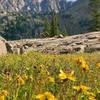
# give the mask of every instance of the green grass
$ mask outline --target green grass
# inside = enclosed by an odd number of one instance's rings
[[[93,92],[91,93],[95,94],[95,99],[91,99],[94,100],[100,100],[100,67],[97,66],[97,63],[100,63],[100,52],[91,53],[91,54],[86,53],[78,54],[56,55],[44,54],[33,52],[29,52],[29,53],[21,55],[9,54],[5,56],[0,57],[0,96],[2,96],[2,91],[7,89],[8,93],[7,95],[3,95],[5,96],[5,100],[36,100],[36,95],[45,93],[46,91],[50,92],[54,95],[57,100],[89,100],[90,95],[83,94],[85,93],[81,91],[77,91],[73,89],[73,86],[78,86],[81,84],[91,88],[90,89],[89,92]],[[74,74],[75,78],[76,76],[76,80],[75,82],[70,80],[62,80],[59,78],[60,70],[61,68],[64,72],[65,73],[69,73],[72,71],[76,72]],[[88,65],[90,69],[84,72],[80,66],[77,62],[76,59],[82,57]],[[55,82],[50,82],[50,80],[48,80],[48,77],[50,77],[54,78]],[[22,79],[21,84],[18,80],[18,76],[19,77]],[[2,99],[0,99],[0,100],[4,100]],[[39,99],[42,100],[44,99]]]

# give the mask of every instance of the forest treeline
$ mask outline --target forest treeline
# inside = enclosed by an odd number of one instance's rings
[[[62,14],[57,14],[54,12],[53,12],[46,14],[41,14],[37,13],[33,14],[31,11],[21,12],[9,12],[1,11],[0,14],[0,35],[7,39],[8,40],[13,40],[26,38],[30,38],[47,37],[53,37],[53,36],[61,34],[66,35],[72,35],[69,31],[68,24],[69,24],[68,22],[64,22],[62,23],[63,18],[60,16],[66,16],[66,18],[70,18],[70,20],[73,20],[73,16],[69,14],[69,15],[65,13],[66,14],[60,15]],[[87,32],[96,31],[100,31],[100,0],[90,0],[89,7],[89,9],[91,17],[88,21],[88,25]],[[85,21],[81,23],[79,24],[82,24],[83,23],[85,27]],[[75,34],[79,34],[79,32],[78,32]],[[71,27],[70,25],[69,27]],[[76,25],[75,27],[77,27]]]

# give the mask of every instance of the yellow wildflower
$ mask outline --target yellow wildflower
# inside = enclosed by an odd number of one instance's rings
[[[94,97],[96,97],[96,95],[92,92],[88,92],[87,90],[86,95]]]
[[[36,97],[36,99],[41,100],[57,100],[51,92],[46,92],[42,94],[38,94]]]
[[[82,64],[83,60],[84,61],[83,57],[80,57],[76,60],[77,64],[81,65],[79,64]]]
[[[100,90],[97,90],[97,93],[100,94]]]
[[[76,81],[76,77],[74,77],[74,71],[71,72],[71,73],[67,75],[67,77],[69,80]]]
[[[83,93],[89,97],[89,100],[95,100],[96,95],[92,92],[89,92],[90,89],[91,88],[83,85],[79,85],[81,86],[74,86],[73,89],[77,91],[78,92],[79,92]]]
[[[61,69],[60,71],[59,78],[64,81],[65,80],[77,81],[76,80],[76,78],[74,76],[74,71],[71,71],[73,72],[66,74],[68,73],[64,73]]]
[[[89,70],[89,66],[88,65],[84,59],[85,58],[81,57],[77,59],[77,64],[80,65],[83,71],[88,71]]]
[[[21,86],[25,84],[25,82],[19,74],[17,77],[18,85]]]
[[[47,99],[48,100],[56,100],[56,99],[52,93],[50,92],[46,92],[44,93]]]
[[[90,88],[86,86],[82,85],[78,86],[73,86],[73,89],[79,92],[83,92],[86,93]]]
[[[53,77],[49,76],[48,79],[49,82],[54,83],[55,83],[55,79]]]
[[[64,80],[68,77],[66,77],[66,73],[64,73],[61,69],[60,71],[59,78],[62,80]]]
[[[100,67],[100,63],[97,63],[96,65],[99,69]]]
[[[43,100],[45,100],[45,95],[43,94],[38,94],[36,97],[36,99]]]
[[[87,63],[85,62],[83,62],[81,66],[83,70],[84,71],[88,71],[89,69],[89,67]]]
[[[0,95],[0,100],[5,100],[5,96],[4,95]]]
[[[0,94],[0,100],[5,100],[5,98],[8,94],[8,91],[4,90],[2,90]]]
[[[2,90],[1,93],[2,95],[7,96],[8,95],[8,91],[6,90]]]
[[[93,96],[89,96],[89,100],[95,100],[97,99]]]

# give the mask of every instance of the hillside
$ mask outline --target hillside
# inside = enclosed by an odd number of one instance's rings
[[[5,0],[7,1],[3,0],[0,0],[0,10],[13,12],[18,11],[16,12],[20,11],[31,10],[34,14],[36,12],[41,13],[52,12],[53,11],[58,12],[64,10],[66,10],[67,6],[66,7],[67,3],[67,0],[19,0],[21,1],[17,0],[16,1],[14,0]]]
[[[87,4],[89,4],[89,0],[79,0],[77,1],[69,8],[68,9],[62,18],[63,19],[64,17],[64,20],[61,20],[65,23],[66,21],[66,24],[70,33],[75,34],[81,33],[88,32],[89,24],[89,22],[91,18],[89,9],[89,5]]]
[[[12,39],[27,38],[35,37],[36,34],[40,34],[43,33],[44,28],[44,24],[45,17],[47,17],[51,20],[52,12],[54,12],[57,14],[59,21],[59,25],[62,32],[70,35],[77,34],[81,33],[88,32],[89,23],[90,19],[90,16],[88,6],[89,0],[79,0],[75,2],[68,2],[65,0],[38,0],[40,1],[34,0],[16,0],[16,2],[13,0],[1,0],[0,3],[0,22],[1,22],[4,24],[0,26],[0,34],[6,38],[8,39]],[[17,31],[12,32],[12,28],[11,24],[7,29],[8,30],[4,31],[2,30],[3,28],[1,27],[4,27],[4,29],[10,24],[8,23],[12,23],[15,25],[16,22],[13,22],[18,19],[25,19],[24,18],[26,15],[26,18],[22,25],[16,26],[14,27],[18,27],[18,29]],[[26,30],[29,25],[30,32],[29,30],[27,33],[27,30],[19,32],[18,30],[25,30],[22,28],[24,27],[22,26],[26,26]],[[30,16],[33,16],[28,19],[26,19]],[[24,16],[24,17],[21,18],[21,16]],[[19,23],[21,20],[18,22]],[[17,19],[15,19],[16,17]],[[8,32],[9,30],[10,32]],[[29,32],[29,36],[28,34]]]

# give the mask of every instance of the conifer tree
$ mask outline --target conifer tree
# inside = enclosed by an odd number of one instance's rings
[[[100,0],[90,0],[89,6],[90,10],[90,12],[92,19],[91,18],[90,24],[89,31],[100,31]]]
[[[57,16],[54,12],[52,16],[51,17],[51,21],[49,21],[47,17],[45,20],[44,25],[44,32],[43,36],[46,37],[52,37],[61,33],[59,25],[59,23],[58,14]]]
[[[44,23],[44,32],[43,37],[49,37],[50,35],[50,24],[48,18],[46,16]]]
[[[50,37],[52,37],[56,35],[60,34],[59,24],[58,20],[58,16],[53,13],[52,19],[51,20],[50,33]]]

